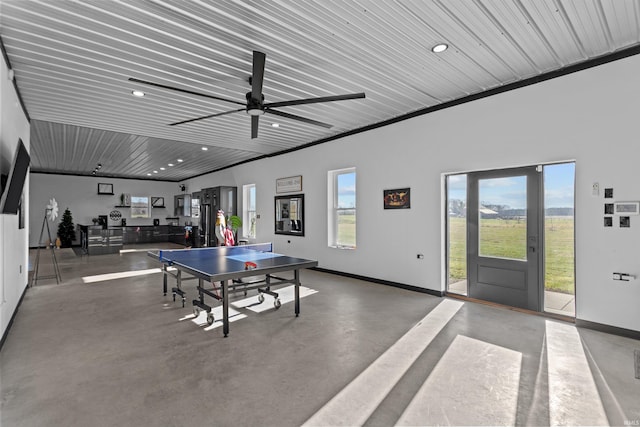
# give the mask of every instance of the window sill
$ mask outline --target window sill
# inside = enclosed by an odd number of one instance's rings
[[[353,246],[335,245],[329,245],[330,248],[344,250],[355,250],[356,248],[357,247]]]

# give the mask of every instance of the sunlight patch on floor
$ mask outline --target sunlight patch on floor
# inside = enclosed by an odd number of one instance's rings
[[[463,305],[463,302],[445,299],[377,359],[306,422],[304,426],[350,426],[363,425],[397,383],[431,342],[453,317]]]
[[[155,268],[151,269],[131,271],[128,271],[90,276],[86,276],[82,278],[84,283],[93,283],[105,281],[146,275],[159,273],[163,271],[159,268]]]
[[[260,304],[258,294],[232,303],[230,304],[237,308],[246,308],[257,313],[269,310],[274,308],[274,303],[275,299],[273,296],[266,294],[262,294],[264,297],[264,301]],[[282,305],[294,301],[295,297],[295,286],[293,285],[287,287],[278,289],[273,289],[274,292],[278,293],[278,297]],[[300,297],[301,299],[307,296],[317,293],[318,291],[302,286],[300,286]]]
[[[546,332],[548,376],[550,425],[609,425],[607,417],[591,371],[576,327],[572,325],[546,320]]]
[[[209,331],[217,328],[223,326],[223,310],[222,306],[212,307],[211,313],[212,312],[214,316],[214,322],[210,325],[207,324],[207,312],[201,309],[197,317],[192,313],[178,319],[180,321],[189,320],[201,327],[206,331]],[[247,315],[241,313],[229,307],[229,322],[234,322],[247,317]]]
[[[405,410],[397,424],[401,426],[428,425],[515,425],[516,419],[522,354],[506,348],[464,336],[458,335],[453,341]]]

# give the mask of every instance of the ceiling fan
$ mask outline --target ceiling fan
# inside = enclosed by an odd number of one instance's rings
[[[243,111],[251,116],[251,138],[257,138],[258,132],[259,116],[266,113],[275,115],[330,129],[333,125],[277,110],[273,108],[307,104],[365,98],[365,93],[358,93],[312,98],[266,103],[262,93],[266,54],[258,51],[253,51],[253,70],[249,80],[251,91],[245,94],[246,102],[242,102],[207,94],[169,86],[133,78],[127,80],[147,85],[205,97],[240,105],[244,107],[236,109],[172,123],[169,125],[173,126]]]

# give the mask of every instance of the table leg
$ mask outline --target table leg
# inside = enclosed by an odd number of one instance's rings
[[[163,273],[163,293],[165,297],[167,294],[167,265],[165,264],[163,264],[163,269],[162,267]]]
[[[228,284],[228,280],[224,280],[222,283],[223,311],[223,329],[224,337],[227,337],[229,332],[229,299]]]
[[[299,269],[294,270],[295,286],[295,313],[296,317],[298,317],[300,310],[300,286]]]

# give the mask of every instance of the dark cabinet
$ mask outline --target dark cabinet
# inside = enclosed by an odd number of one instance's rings
[[[116,227],[104,228],[101,226],[91,226],[79,225],[81,232],[81,245],[84,252],[90,255],[95,255],[117,253],[122,249],[123,243],[123,237],[122,230]]]
[[[157,226],[130,226],[122,227],[123,231],[123,244],[148,243],[166,242],[169,241],[169,232],[168,230],[169,226],[165,225],[161,225]]]
[[[171,226],[167,225],[153,226],[134,226],[114,227],[104,228],[100,226],[89,226],[79,225],[81,232],[81,245],[85,252],[91,255],[97,254],[114,253],[119,252],[123,245],[142,243],[155,243],[170,242],[183,245],[198,246],[197,239],[188,242],[186,238],[186,231],[184,226]],[[198,235],[198,226],[192,226],[190,233],[196,236]]]

